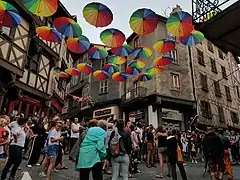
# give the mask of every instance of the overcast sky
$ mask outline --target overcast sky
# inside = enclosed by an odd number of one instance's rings
[[[102,31],[107,28],[116,28],[122,31],[128,37],[132,32],[129,26],[129,19],[132,13],[136,10],[140,8],[149,8],[153,10],[157,13],[162,15],[170,13],[173,7],[175,7],[177,3],[181,6],[184,11],[191,13],[191,0],[100,0],[96,1],[86,0],[61,0],[61,1],[72,15],[77,15],[79,23],[83,30],[83,34],[89,38],[92,43],[101,43],[99,36]],[[100,2],[108,6],[112,11],[114,16],[113,21],[108,27],[102,28],[96,28],[85,21],[82,15],[82,11],[85,5],[91,2]],[[237,0],[230,0],[235,1]]]

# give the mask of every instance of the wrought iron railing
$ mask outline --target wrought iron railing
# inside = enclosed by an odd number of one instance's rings
[[[147,92],[147,88],[142,87],[138,87],[136,88],[131,90],[124,94],[121,99],[123,100],[121,101],[127,102],[135,99],[140,98],[146,97]]]

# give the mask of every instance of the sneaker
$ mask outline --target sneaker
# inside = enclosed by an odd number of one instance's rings
[[[193,159],[192,162],[193,163],[195,163]]]
[[[59,172],[59,169],[58,171],[55,167],[53,170],[55,172]]]
[[[32,168],[34,166],[30,165],[27,165],[28,168]]]
[[[40,166],[42,165],[38,163],[36,164],[34,165],[36,166]]]
[[[44,172],[40,172],[39,175],[41,177],[47,177],[47,174]]]
[[[196,165],[198,162],[196,159],[195,161]]]

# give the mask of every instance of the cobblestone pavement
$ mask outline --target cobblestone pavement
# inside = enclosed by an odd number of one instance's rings
[[[70,169],[66,170],[62,170],[58,172],[54,172],[52,180],[78,180],[78,178],[77,174],[74,170],[74,163],[70,162],[71,161],[66,160],[65,164]],[[202,177],[203,164],[202,163],[196,164],[188,163],[185,167],[188,177],[189,180],[209,180],[210,178],[207,174],[205,178]],[[139,167],[142,172],[138,174],[134,175],[134,176],[133,180],[136,180],[157,179],[153,176],[158,173],[158,168],[147,168],[144,164],[140,164]],[[37,167],[29,168],[26,167],[26,161],[22,161],[21,169],[22,170],[18,171],[18,179],[26,180],[27,179],[22,179],[22,176],[23,172],[28,172],[33,180],[44,180],[44,178],[40,178],[38,175],[41,170],[41,167]],[[236,180],[240,180],[240,166],[234,166],[233,168],[235,179]],[[111,176],[104,176],[104,180],[111,180]],[[171,178],[166,177],[165,180],[171,180]],[[180,174],[179,176],[179,180],[181,179]]]

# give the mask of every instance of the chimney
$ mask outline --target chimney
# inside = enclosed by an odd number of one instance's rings
[[[180,5],[176,5],[175,9],[174,7],[173,9],[170,15],[171,15],[176,12],[182,11],[182,9]]]

